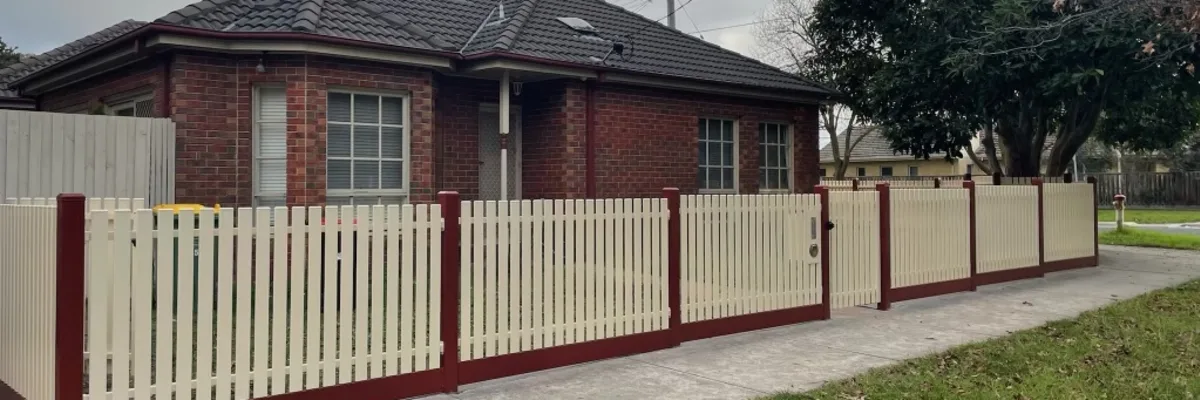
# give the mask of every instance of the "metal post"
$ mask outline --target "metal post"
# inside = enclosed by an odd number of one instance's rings
[[[56,305],[55,322],[55,399],[78,399],[83,397],[83,380],[80,373],[84,368],[84,357],[85,259],[85,228],[86,198],[81,194],[61,194],[57,196],[57,237],[56,250],[57,254],[55,271],[57,284],[55,298]]]
[[[458,318],[461,311],[459,303],[461,272],[459,256],[460,234],[460,197],[457,192],[447,191],[438,194],[442,215],[443,226],[442,235],[442,248],[437,250],[442,253],[441,264],[442,275],[441,282],[441,338],[443,349],[441,358],[443,382],[442,387],[444,393],[453,393],[458,391],[459,334]]]
[[[969,235],[970,284],[970,291],[976,291],[978,286],[976,278],[977,276],[977,222],[976,191],[975,182],[971,181],[963,181],[963,187],[968,191],[969,201]]]
[[[890,309],[891,275],[891,246],[890,239],[891,235],[890,214],[890,188],[888,183],[880,183],[875,187],[878,193],[879,199],[880,235],[880,265],[881,283],[880,302],[877,308],[882,311],[886,311]]]
[[[667,0],[668,24],[669,27],[674,28],[676,27],[675,10],[675,0]]]
[[[510,125],[510,117],[509,113],[510,105],[510,95],[511,81],[510,74],[507,70],[502,73],[499,101],[499,130],[500,152],[500,166],[501,172],[500,176],[501,196],[501,200],[508,200],[508,165],[507,154]]]
[[[681,301],[681,232],[680,209],[680,190],[676,188],[663,188],[663,195],[666,199],[668,211],[668,238],[667,242],[668,262],[667,268],[668,282],[668,305],[670,312],[668,329],[671,333],[671,347],[678,346],[681,342],[681,316],[682,312]]]

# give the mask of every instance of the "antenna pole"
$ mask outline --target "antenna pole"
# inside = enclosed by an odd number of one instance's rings
[[[668,13],[668,26],[671,28],[676,28],[675,9],[675,0],[666,0]]]

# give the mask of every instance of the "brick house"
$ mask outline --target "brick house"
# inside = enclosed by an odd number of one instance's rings
[[[401,201],[432,202],[438,190],[460,191],[465,199],[623,197],[658,196],[662,187],[680,187],[684,193],[753,193],[809,191],[818,179],[817,105],[831,94],[819,85],[663,26],[601,0],[206,0],[183,8],[150,23],[128,21],[41,56],[8,73],[8,88],[35,102],[37,110],[68,113],[105,111],[117,115],[172,118],[177,124],[176,201],[235,206],[267,205],[364,204]]]

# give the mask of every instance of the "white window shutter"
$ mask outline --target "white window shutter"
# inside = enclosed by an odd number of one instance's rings
[[[256,172],[258,197],[278,197],[286,195],[287,176],[286,171],[287,145],[287,117],[286,90],[282,88],[270,88],[265,87],[257,89],[258,99],[257,115],[255,115],[256,131],[255,150],[256,162],[254,166]]]

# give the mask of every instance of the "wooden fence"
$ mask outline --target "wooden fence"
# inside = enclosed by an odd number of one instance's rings
[[[1126,207],[1178,207],[1193,208],[1200,207],[1200,171],[1192,172],[1133,172],[1094,174],[1089,175],[1097,180],[1097,205],[1103,208],[1112,206],[1113,197],[1118,194],[1126,195]]]
[[[53,206],[0,204],[0,222],[4,227],[0,232],[0,260],[0,356],[0,380],[28,399],[55,399],[56,350],[56,296],[57,284],[56,261],[57,251],[56,210]]]
[[[455,391],[459,385],[550,368],[668,348],[690,340],[827,318],[832,309],[873,304],[886,311],[891,302],[971,289],[980,284],[1044,274],[1051,270],[1096,265],[1094,212],[1092,184],[1060,184],[978,187],[967,181],[958,188],[892,190],[888,183],[863,191],[788,195],[684,196],[666,188],[663,198],[462,202],[455,193],[442,193],[435,205],[211,209],[156,212],[136,207],[137,202],[93,201],[77,195],[61,196],[53,206],[0,205],[0,250],[17,256],[0,260],[0,349],[17,356],[0,358],[0,379],[26,398],[324,399],[328,398],[385,399]],[[1046,242],[1027,239],[1044,225]]]
[[[0,198],[44,197],[51,198],[62,192],[79,192],[91,197],[144,198],[151,202],[145,206],[174,202],[175,156],[175,123],[167,119],[158,119],[0,110],[0,161]]]

